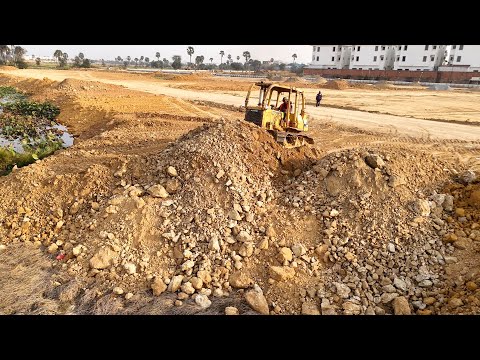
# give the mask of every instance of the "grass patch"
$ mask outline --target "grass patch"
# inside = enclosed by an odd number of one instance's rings
[[[49,120],[54,120],[60,113],[59,107],[48,102],[41,103],[33,102],[26,100],[20,100],[20,101],[4,105],[4,111],[17,115],[32,116],[40,118],[45,118]]]
[[[7,149],[3,148],[0,148],[0,176],[8,175],[11,172],[15,165],[19,168],[33,163],[37,160],[42,159],[52,154],[57,150],[63,147],[60,141],[52,140],[50,141],[46,141],[35,146],[25,146],[25,152],[19,153],[14,151],[11,147]]]
[[[0,86],[0,98],[11,95],[17,94],[18,92],[14,87],[8,86]]]

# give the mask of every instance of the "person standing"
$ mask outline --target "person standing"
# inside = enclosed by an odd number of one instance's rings
[[[319,107],[323,96],[320,90],[316,96],[316,107]]]

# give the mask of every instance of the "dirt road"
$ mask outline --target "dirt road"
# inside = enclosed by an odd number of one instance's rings
[[[367,112],[324,107],[317,108],[309,107],[308,111],[313,119],[326,120],[336,122],[346,126],[356,127],[367,130],[394,134],[398,136],[416,137],[427,139],[474,141],[480,140],[480,126],[457,124],[418,119],[402,116],[379,114]],[[40,70],[32,69],[24,70],[0,70],[0,72],[23,77],[41,79],[45,77],[58,81],[62,81],[67,78],[95,81],[123,86],[130,89],[156,94],[161,94],[184,99],[206,101],[238,106],[243,105],[243,98],[228,94],[212,92],[204,92],[173,88],[167,86],[159,82],[147,78],[138,80],[126,79],[117,80],[104,78],[101,72]]]

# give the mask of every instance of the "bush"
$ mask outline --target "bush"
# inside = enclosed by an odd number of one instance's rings
[[[8,95],[12,95],[17,93],[17,90],[14,88],[10,86],[0,86],[0,98],[1,98]]]
[[[28,64],[24,61],[22,60],[20,60],[16,62],[16,66],[20,69],[24,69],[28,68]]]
[[[18,102],[4,105],[4,110],[13,114],[20,115],[29,115],[48,119],[53,120],[60,114],[60,110],[57,106],[47,102],[43,103],[39,103],[22,100]]]

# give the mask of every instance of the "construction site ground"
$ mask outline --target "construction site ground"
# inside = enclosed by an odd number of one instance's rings
[[[480,184],[480,127],[479,92],[463,90],[437,91],[422,88],[367,86],[334,89],[301,81],[289,83],[306,89],[312,147],[287,150],[275,143],[267,133],[243,121],[242,105],[252,79],[229,79],[193,75],[173,76],[90,70],[0,70],[0,85],[14,86],[31,94],[34,100],[49,100],[61,108],[59,120],[76,138],[73,146],[0,178],[0,259],[1,277],[0,314],[224,314],[229,306],[244,314],[266,313],[277,314],[453,314],[478,313],[480,301]],[[316,108],[313,103],[317,90],[323,90],[322,106]]]

